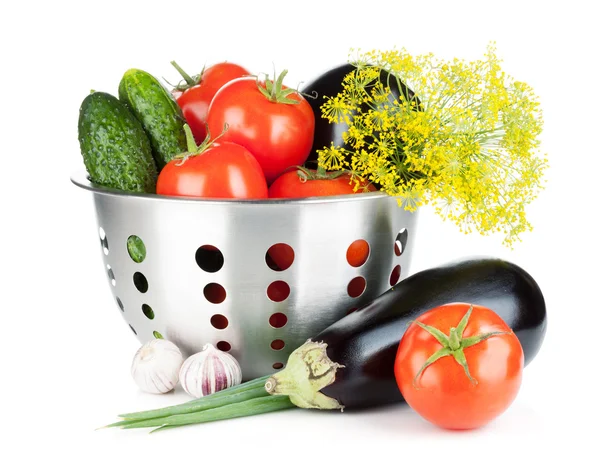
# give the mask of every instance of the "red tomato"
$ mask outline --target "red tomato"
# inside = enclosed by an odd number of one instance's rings
[[[157,183],[157,193],[164,195],[212,198],[236,198],[240,199],[255,198],[268,198],[268,190],[262,169],[254,157],[242,146],[227,141],[213,144],[200,154],[188,158],[183,162],[179,159],[172,160],[160,172]]]
[[[218,63],[205,69],[198,83],[182,92],[173,93],[181,109],[186,121],[190,125],[195,139],[197,143],[201,143],[206,137],[206,125],[208,108],[214,96],[221,87],[231,80],[248,75],[249,73],[246,69],[238,65],[231,63],[224,62]],[[221,128],[210,132],[216,137],[221,132]]]
[[[488,308],[461,303],[454,303],[437,307],[423,314],[408,328],[399,345],[395,362],[395,377],[401,393],[408,404],[424,418],[441,427],[451,429],[473,429],[484,425],[505,411],[515,399],[521,384],[524,359],[522,347],[517,337],[497,314]],[[431,333],[431,327],[440,331]],[[443,355],[435,360],[434,354]]]
[[[305,163],[312,146],[315,123],[313,111],[307,101],[299,94],[295,92],[285,96],[287,100],[297,101],[296,105],[270,99],[258,89],[259,83],[265,90],[266,84],[251,77],[246,77],[234,80],[226,84],[218,91],[210,105],[208,115],[208,125],[211,132],[216,135],[228,124],[228,129],[223,138],[246,147],[257,159],[263,169],[268,183],[273,181],[288,168]],[[284,85],[281,90],[287,90]]]
[[[327,179],[306,179],[300,176],[304,172],[310,172],[311,178],[315,178],[315,171],[309,170],[303,170],[299,172],[298,168],[284,173],[273,182],[269,188],[269,198],[294,198],[317,197],[351,194],[355,193],[354,189],[355,183],[348,174],[343,174],[335,178]],[[372,184],[367,185],[361,184],[357,192],[369,192],[377,190]],[[334,172],[327,172],[327,176],[331,176]]]

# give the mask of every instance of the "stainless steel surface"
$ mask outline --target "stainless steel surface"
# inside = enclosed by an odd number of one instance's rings
[[[131,194],[94,186],[82,172],[71,179],[80,187],[91,191],[96,209],[100,251],[105,265],[106,275],[115,300],[115,305],[141,342],[151,340],[155,331],[179,345],[185,356],[197,352],[206,343],[228,342],[232,353],[240,363],[245,380],[272,373],[294,349],[351,310],[390,288],[390,277],[397,264],[401,267],[400,280],[408,275],[415,230],[416,216],[399,208],[395,199],[379,193],[309,199],[244,201],[220,200],[202,200]],[[294,261],[286,271],[273,271],[265,261],[266,251],[275,243],[285,243],[294,249]],[[196,261],[196,252],[202,245],[212,245],[220,250],[224,259],[222,268],[215,272],[203,271]],[[356,269],[347,262],[346,253],[349,246],[358,239],[366,240],[371,251],[365,264]],[[141,238],[147,250],[145,259],[137,264],[128,254],[127,241],[132,234]],[[290,286],[290,295],[283,302],[273,302],[267,295],[267,288],[273,281],[283,281]],[[204,294],[204,287],[212,283],[220,284],[226,291],[226,299],[220,304],[209,303]],[[365,277],[367,285],[361,296],[353,298],[348,295],[348,283],[357,276]],[[275,312],[285,314],[288,322],[281,328],[273,328],[268,321]],[[271,342],[278,339],[286,344],[281,350],[273,350]],[[216,328],[223,319],[214,315],[224,315],[229,325],[224,329]],[[395,244],[404,242],[401,256]],[[145,278],[148,290],[143,292]]]

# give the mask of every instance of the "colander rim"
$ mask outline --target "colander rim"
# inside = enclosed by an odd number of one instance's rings
[[[72,183],[78,187],[91,192],[104,195],[123,198],[154,200],[159,200],[163,202],[174,203],[216,204],[235,205],[267,205],[290,204],[316,204],[371,200],[389,198],[394,198],[383,192],[376,192],[342,195],[299,198],[279,199],[274,198],[270,199],[242,199],[198,198],[178,196],[168,196],[156,194],[140,193],[129,192],[96,184],[90,181],[89,176],[86,171],[77,171],[72,174],[70,179]]]

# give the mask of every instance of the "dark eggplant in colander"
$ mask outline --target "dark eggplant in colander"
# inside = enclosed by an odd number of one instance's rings
[[[316,168],[317,150],[333,145],[340,147],[345,147],[343,135],[349,128],[346,124],[331,123],[322,117],[321,107],[328,97],[334,97],[343,90],[342,83],[345,76],[356,69],[354,65],[347,63],[335,67],[322,74],[307,84],[301,91],[306,94],[305,98],[309,102],[315,116],[315,128],[313,146],[307,161],[307,167]],[[382,84],[390,88],[390,103],[395,99],[413,99],[416,95],[406,85],[388,72],[382,69],[379,78]]]
[[[484,306],[500,315],[517,336],[523,348],[526,366],[530,363],[538,352],[545,336],[547,321],[545,301],[541,291],[535,280],[524,270],[515,264],[496,258],[479,258],[460,261],[419,272],[405,279],[377,298],[333,324],[292,352],[284,369],[273,375],[260,378],[178,406],[121,415],[123,420],[110,426],[128,428],[157,427],[161,430],[178,426],[253,415],[297,407],[323,409],[358,409],[384,405],[404,401],[395,381],[394,364],[398,345],[411,321],[430,309],[447,303],[460,302]]]

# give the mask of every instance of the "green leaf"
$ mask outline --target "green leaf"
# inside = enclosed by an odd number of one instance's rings
[[[280,96],[285,97],[289,96],[290,94],[297,93],[297,90],[296,90],[292,88],[288,88],[286,89],[281,91],[281,92]]]
[[[463,335],[464,332],[470,318],[471,314],[473,310],[473,305],[470,305],[469,309],[468,310],[459,323],[456,329],[456,332],[459,339],[462,339]]]
[[[278,94],[282,92],[283,84],[283,80],[287,74],[288,73],[287,69],[285,70],[283,70],[281,74],[279,76],[276,81],[276,93]]]
[[[472,383],[477,384],[477,380],[476,380],[471,376],[463,349],[458,349],[460,350],[452,351],[451,353],[452,355],[458,363],[458,364],[462,366],[467,376]]]
[[[491,332],[476,336],[474,336],[462,339],[461,344],[462,349],[467,348],[477,344],[493,336],[507,334],[511,334],[511,331],[505,332],[495,331],[497,332]]]
[[[279,98],[278,97],[277,102],[281,104],[292,105],[300,103],[298,102],[300,101],[288,98]]]
[[[262,94],[269,99],[270,99],[271,95],[267,82],[265,82],[266,88],[264,86],[257,82],[257,87]]]
[[[418,321],[413,322],[426,331],[430,334],[444,347],[449,347],[449,337],[438,329],[432,326],[426,325]]]
[[[417,387],[417,381],[426,368],[441,358],[448,356],[453,354],[449,347],[446,347],[439,350],[430,356],[420,369],[416,375],[413,380],[413,386]]]

